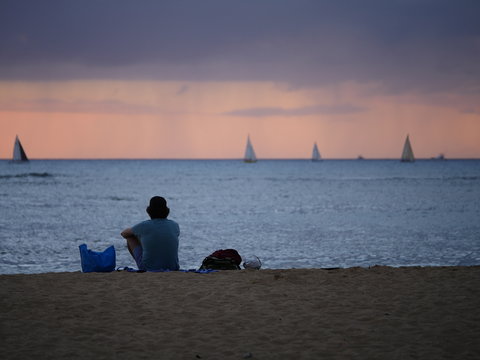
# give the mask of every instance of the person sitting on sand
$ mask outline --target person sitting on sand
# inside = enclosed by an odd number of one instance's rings
[[[170,211],[164,198],[159,196],[155,196],[150,199],[149,207],[145,208],[151,219],[139,223],[122,231],[120,235],[126,239],[128,250],[136,262],[139,270],[151,271],[172,270],[179,270],[178,251],[179,239],[180,231],[179,226],[175,221],[166,219]]]

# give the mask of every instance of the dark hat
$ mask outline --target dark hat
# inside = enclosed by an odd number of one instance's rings
[[[155,196],[150,199],[150,203],[146,210],[148,214],[149,214],[151,218],[166,218],[168,215],[170,210],[167,206],[167,204],[166,200],[162,197],[159,196]]]
[[[159,210],[168,209],[166,200],[165,199],[165,198],[159,196],[155,196],[150,199],[149,208],[152,210]]]

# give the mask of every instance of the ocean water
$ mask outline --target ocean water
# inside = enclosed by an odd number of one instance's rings
[[[235,248],[244,257],[255,255],[261,259],[264,268],[342,267],[384,265],[396,266],[431,265],[480,265],[480,160],[418,161],[414,163],[403,163],[393,160],[326,160],[316,163],[304,160],[264,160],[250,165],[238,160],[35,160],[25,164],[16,164],[0,160],[0,273],[36,273],[80,270],[79,245],[85,243],[96,252],[114,244],[117,254],[117,266],[135,266],[119,233],[124,229],[148,218],[145,209],[151,196],[160,195],[167,199],[171,211],[170,218],[180,223],[181,232],[179,257],[181,268],[194,268],[200,265],[204,257],[220,248]]]

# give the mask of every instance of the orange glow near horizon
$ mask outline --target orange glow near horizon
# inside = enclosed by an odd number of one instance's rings
[[[289,89],[286,85],[263,82],[235,82],[210,83],[110,81],[71,81],[67,82],[0,82],[0,158],[10,159],[15,135],[19,135],[29,157],[33,159],[102,158],[242,158],[248,133],[250,135],[258,158],[308,158],[316,140],[323,158],[354,158],[361,154],[366,158],[399,158],[406,134],[409,134],[416,157],[427,158],[443,153],[450,158],[480,158],[480,114],[473,112],[461,112],[461,98],[457,107],[451,97],[447,103],[418,95],[389,96],[372,95],[368,86],[349,84],[328,88]],[[353,104],[363,111],[334,112],[321,110],[340,104]],[[282,109],[269,115],[229,113],[246,109]],[[300,111],[317,107],[318,111]]]

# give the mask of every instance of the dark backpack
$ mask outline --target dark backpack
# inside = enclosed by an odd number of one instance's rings
[[[213,253],[205,258],[202,263],[200,270],[210,269],[213,270],[239,270],[242,259],[238,252],[233,249],[221,249],[223,250],[218,250]]]

